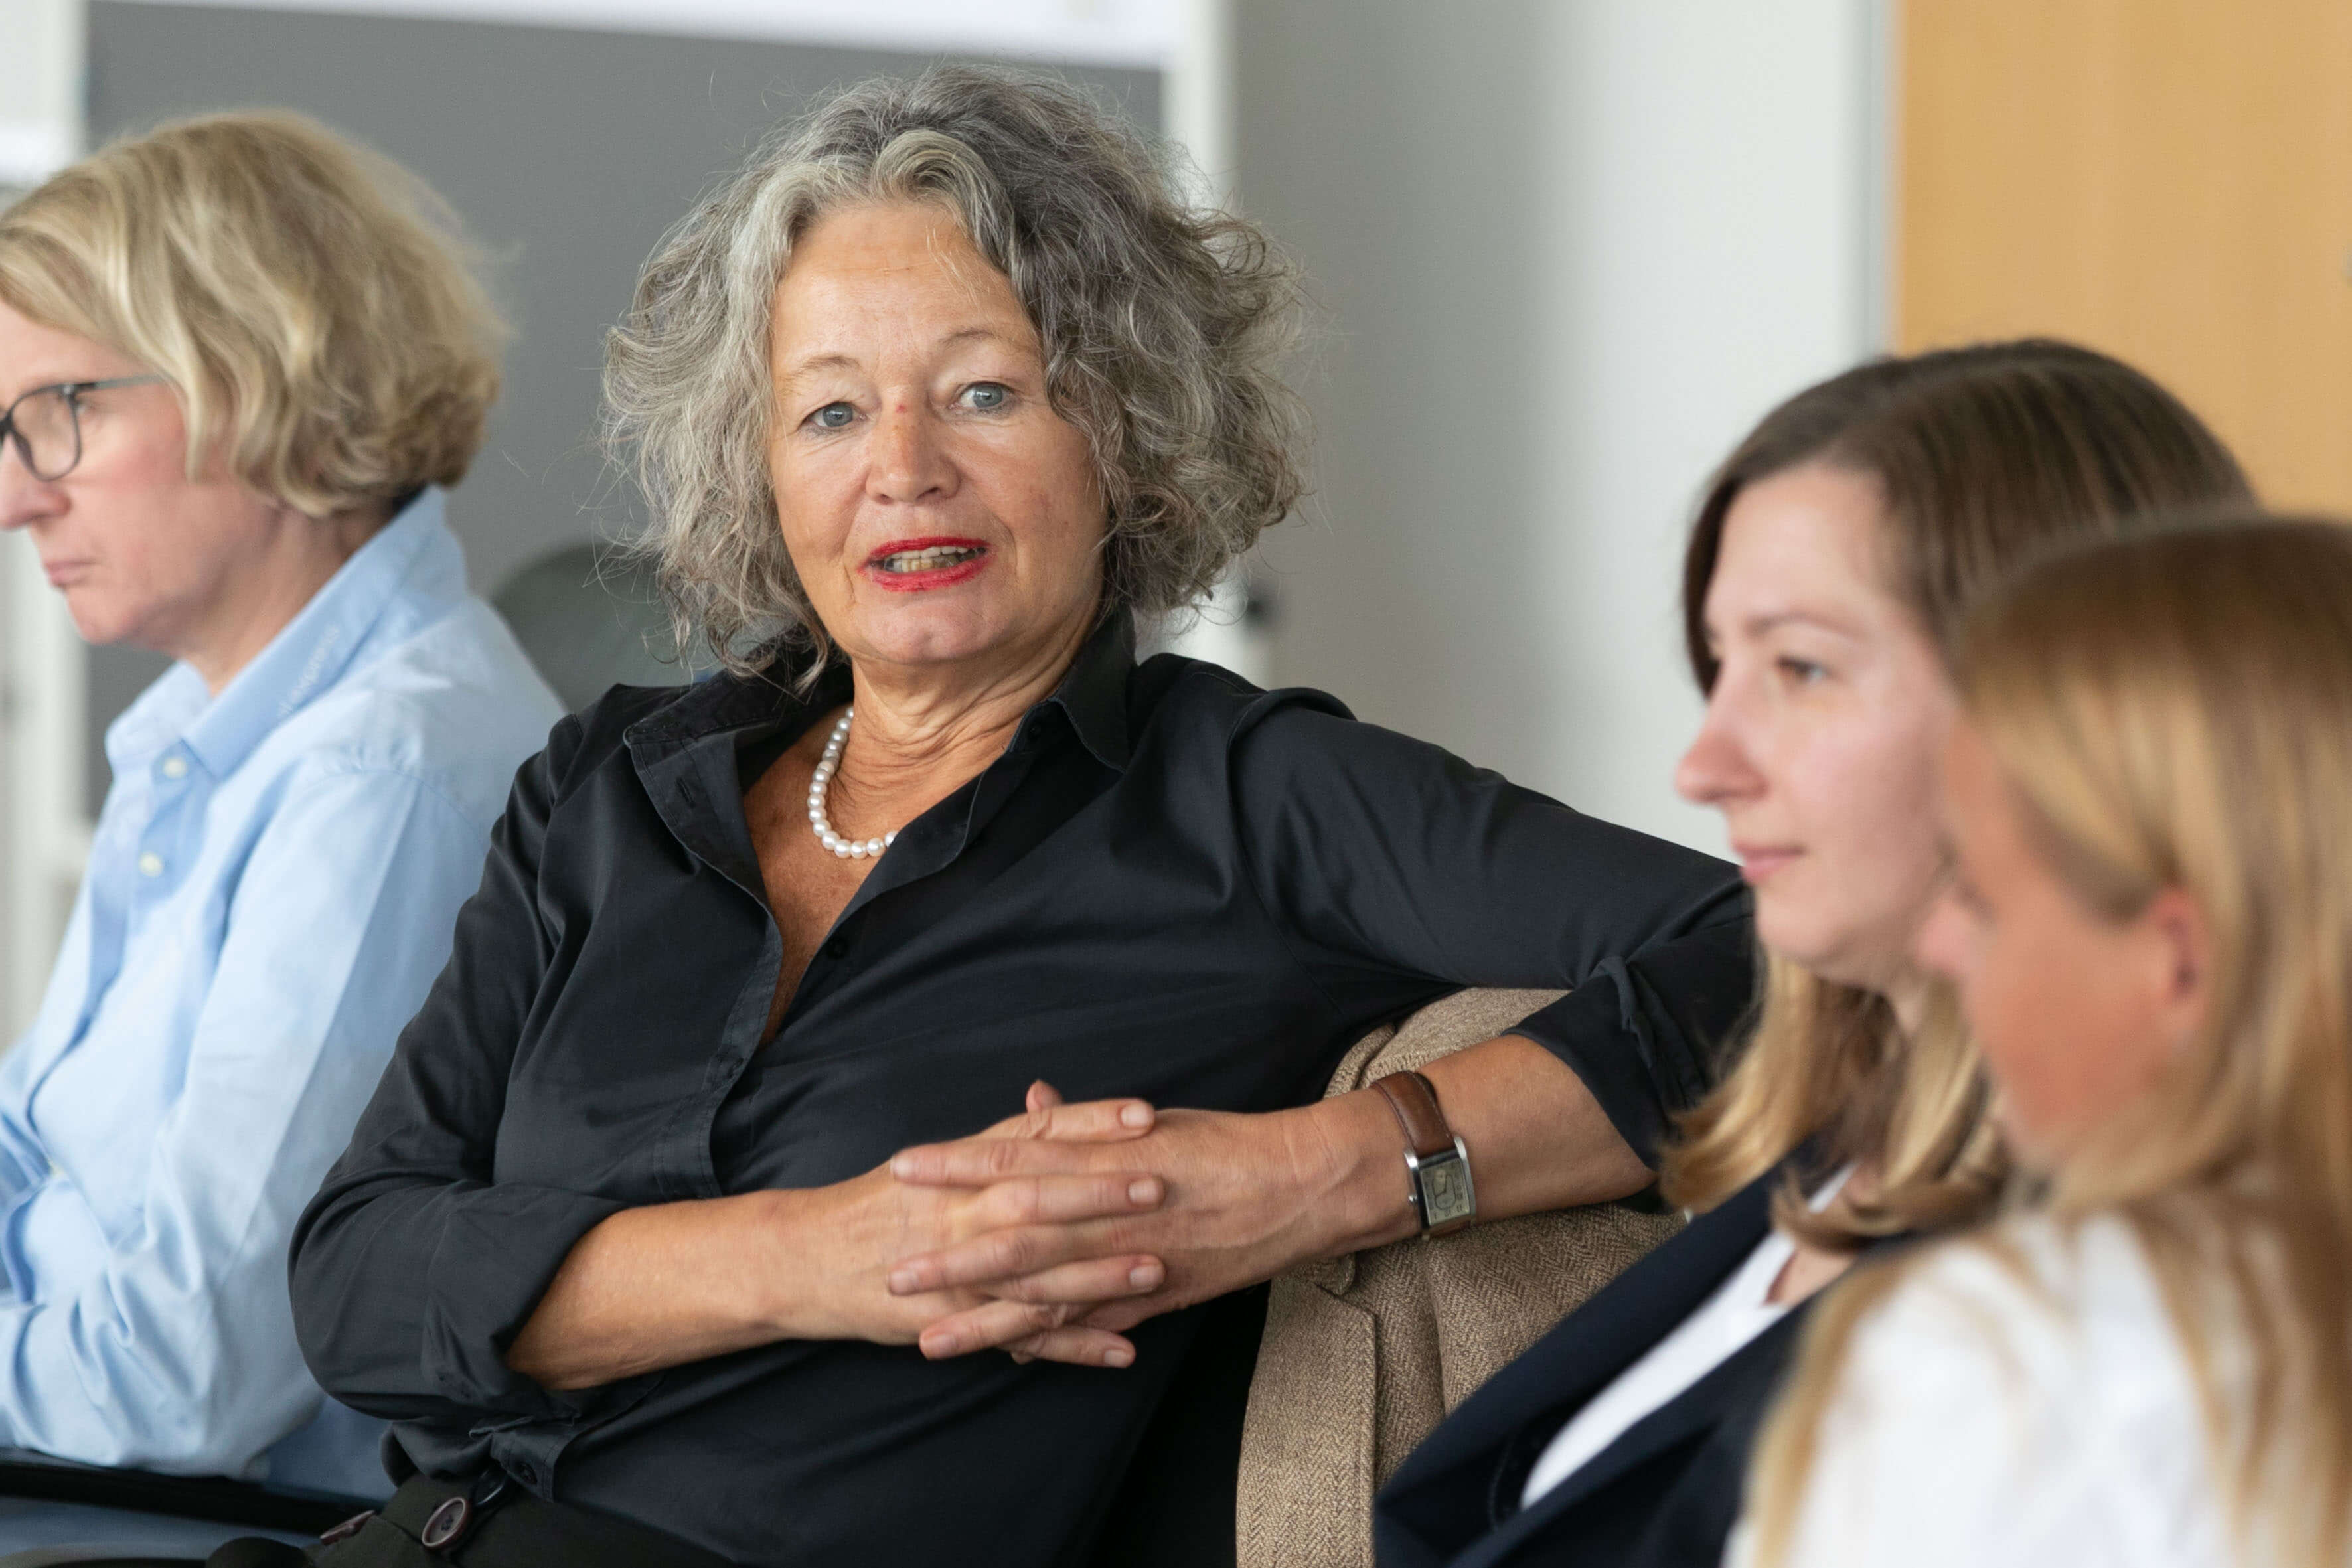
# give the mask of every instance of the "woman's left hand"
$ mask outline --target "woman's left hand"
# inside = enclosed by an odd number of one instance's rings
[[[901,1184],[979,1188],[1025,1177],[1122,1172],[1161,1178],[1165,1200],[1153,1211],[1101,1220],[1002,1228],[904,1259],[887,1276],[894,1295],[958,1287],[991,1299],[929,1323],[919,1342],[935,1359],[995,1346],[1030,1354],[1065,1324],[1118,1333],[1153,1316],[1263,1281],[1297,1263],[1399,1240],[1418,1228],[1407,1194],[1400,1126],[1380,1093],[1361,1089],[1299,1109],[1260,1114],[1161,1110],[1148,1133],[1113,1144],[1085,1144],[1054,1137],[985,1136],[909,1149],[894,1158],[890,1173]],[[1494,1219],[1622,1197],[1648,1184],[1652,1176],[1577,1075],[1547,1049],[1508,1033],[1425,1065],[1451,1125],[1475,1154],[1480,1218]],[[1123,1255],[1156,1257],[1166,1268],[1161,1286],[1149,1294],[1070,1305],[1066,1268]],[[1033,1121],[1061,1101],[1050,1087],[1038,1083],[1029,1096]]]
[[[1409,1235],[1413,1222],[1394,1157],[1380,1197],[1367,1193],[1360,1151],[1395,1142],[1385,1108],[1349,1095],[1302,1110],[1255,1114],[1184,1110],[1161,1110],[1150,1132],[1111,1148],[1045,1140],[979,1137],[908,1149],[891,1162],[894,1176],[909,1184],[983,1188],[1006,1180],[1116,1169],[1160,1176],[1167,1196],[1158,1211],[1098,1221],[1005,1228],[903,1260],[887,1281],[896,1295],[965,1288],[996,1299],[930,1323],[919,1341],[925,1355],[937,1359],[997,1347],[1024,1355],[1038,1336],[1031,1282],[1067,1265],[1112,1255],[1150,1254],[1165,1265],[1165,1284],[1150,1295],[1066,1310],[1068,1319],[1118,1332],[1157,1315],[1263,1281],[1297,1262]],[[1031,1110],[1060,1102],[1051,1088],[1041,1083],[1031,1090]],[[1352,1125],[1368,1113],[1381,1119],[1366,1129]]]

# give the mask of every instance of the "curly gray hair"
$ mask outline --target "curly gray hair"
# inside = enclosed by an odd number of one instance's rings
[[[772,299],[797,238],[822,215],[861,201],[915,200],[943,204],[1013,287],[1039,332],[1053,406],[1087,436],[1108,510],[1103,606],[1157,616],[1194,605],[1300,494],[1298,405],[1276,368],[1295,334],[1300,295],[1294,269],[1253,225],[1182,205],[1143,137],[1079,91],[1053,79],[973,67],[939,67],[910,79],[877,79],[845,90],[799,122],[781,128],[660,243],[644,268],[630,311],[610,336],[605,378],[607,448],[634,466],[653,513],[639,550],[654,558],[686,653],[697,644],[730,669],[812,678],[830,651],[782,541],[766,458],[773,402],[768,354]]]

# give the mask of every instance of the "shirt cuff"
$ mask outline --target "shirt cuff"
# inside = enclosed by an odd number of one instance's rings
[[[1755,949],[1745,920],[1712,926],[1652,947],[1633,960],[1609,958],[1584,984],[1510,1030],[1551,1051],[1580,1077],[1625,1142],[1654,1170],[1677,1116],[1699,1102],[1714,1086],[1722,1065],[1723,1048],[1752,1011],[1755,993]]]
[[[487,1411],[561,1419],[576,1418],[591,1401],[593,1390],[576,1397],[555,1394],[506,1366],[505,1354],[536,1310],[561,1265],[583,1236],[628,1205],[563,1190],[499,1184],[468,1193],[446,1219],[425,1279],[428,1314],[423,1343],[424,1373],[446,1398]]]

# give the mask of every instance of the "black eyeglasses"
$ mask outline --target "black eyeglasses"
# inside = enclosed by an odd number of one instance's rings
[[[59,384],[32,389],[16,399],[0,416],[0,442],[11,441],[26,468],[37,479],[49,483],[62,479],[77,466],[82,454],[79,417],[81,397],[90,392],[163,382],[168,378],[156,374]]]

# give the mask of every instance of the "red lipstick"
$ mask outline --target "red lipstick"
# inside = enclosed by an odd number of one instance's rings
[[[990,558],[987,544],[975,539],[953,536],[930,536],[889,542],[873,552],[860,569],[863,575],[881,588],[893,592],[921,592],[952,585],[974,578],[985,568]]]

